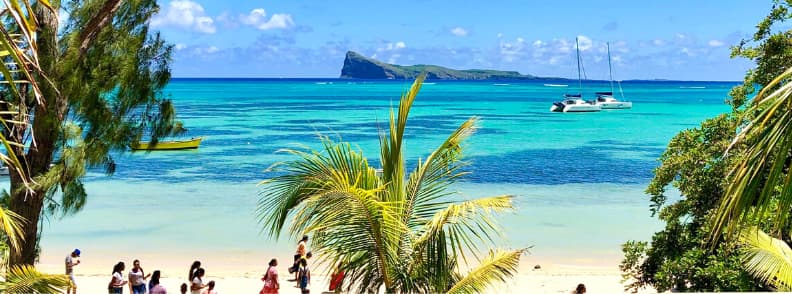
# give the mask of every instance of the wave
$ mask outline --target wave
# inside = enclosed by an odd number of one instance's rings
[[[562,84],[544,84],[545,87],[568,87],[568,85]]]
[[[706,89],[706,87],[702,86],[681,86],[678,88],[683,89]]]
[[[508,86],[511,84],[505,83],[496,83],[492,85],[496,86]]]

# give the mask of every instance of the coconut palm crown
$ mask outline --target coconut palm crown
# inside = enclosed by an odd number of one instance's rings
[[[322,150],[284,150],[299,159],[273,165],[270,170],[281,175],[261,182],[264,187],[257,211],[266,232],[277,238],[285,228],[293,236],[313,234],[312,247],[321,262],[331,270],[346,272],[346,288],[354,292],[380,291],[410,293],[469,293],[480,292],[516,274],[520,257],[527,248],[512,250],[482,250],[483,245],[493,244],[502,236],[493,214],[514,210],[510,194],[462,201],[449,187],[464,175],[463,144],[474,132],[477,118],[473,117],[463,123],[435,150],[425,158],[418,160],[413,170],[408,174],[404,157],[404,136],[410,110],[425,78],[421,75],[401,98],[398,110],[391,110],[388,134],[381,133],[381,172],[369,165],[366,157],[348,143],[335,141],[321,136]]]

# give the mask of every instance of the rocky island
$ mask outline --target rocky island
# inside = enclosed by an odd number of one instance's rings
[[[539,77],[521,74],[515,71],[508,71],[486,70],[481,69],[459,70],[433,65],[417,65],[405,66],[385,63],[371,58],[366,57],[356,52],[349,51],[346,55],[340,78],[373,79],[413,79],[422,73],[426,73],[427,79],[444,80],[514,80],[539,79]]]

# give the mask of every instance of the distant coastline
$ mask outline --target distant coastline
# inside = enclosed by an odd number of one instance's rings
[[[349,78],[327,77],[174,77],[170,80],[179,81],[188,81],[192,80],[197,81],[293,81],[323,81],[344,83],[351,82],[397,82],[402,83],[406,80],[388,79],[361,79]],[[653,79],[630,79],[619,81],[624,84],[645,83],[655,83],[659,84],[666,83],[708,83],[731,84],[739,84],[743,81],[718,81],[696,80]],[[507,80],[509,79],[487,80],[446,80],[443,82],[471,82],[490,83],[494,81],[503,82],[533,83],[552,82],[569,82],[572,80],[565,78],[544,78],[538,77],[530,80],[521,79]],[[583,84],[592,83],[609,83],[609,80],[584,80]]]

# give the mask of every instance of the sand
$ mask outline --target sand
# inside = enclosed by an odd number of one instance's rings
[[[578,283],[584,283],[589,293],[624,293],[619,270],[612,267],[599,267],[550,264],[534,271],[533,266],[522,265],[517,277],[505,284],[489,291],[491,293],[570,293]],[[207,268],[208,273],[204,281],[215,280],[217,293],[227,294],[246,293],[256,293],[262,288],[261,275],[257,273],[225,273],[221,275],[211,275],[211,268]],[[106,293],[106,288],[110,278],[110,274],[81,274],[78,268],[76,277],[80,293]],[[179,286],[186,281],[186,266],[182,275],[168,275],[164,269],[162,283],[170,293],[178,293]],[[299,289],[294,287],[294,282],[285,281],[291,277],[286,271],[286,267],[281,265],[279,269],[279,279],[281,283],[281,293],[299,293]],[[329,278],[315,272],[310,288],[312,293],[322,293],[327,291]],[[657,293],[649,288],[638,293]],[[129,293],[127,287],[124,293]]]

